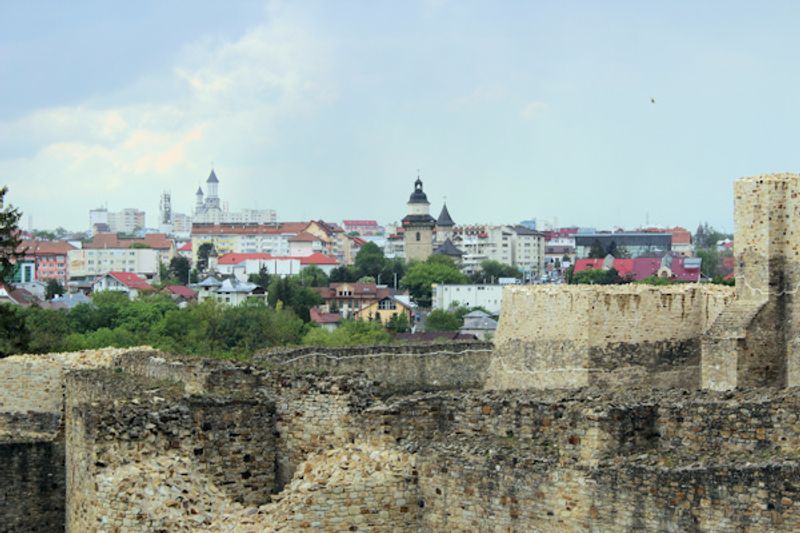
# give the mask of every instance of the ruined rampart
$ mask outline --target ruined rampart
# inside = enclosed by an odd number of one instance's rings
[[[265,362],[278,371],[322,372],[332,374],[350,374],[358,372],[379,383],[382,390],[387,393],[400,393],[409,391],[478,388],[485,382],[494,344],[483,342],[455,342],[448,343],[388,345],[365,346],[341,348],[304,347],[285,350],[274,350],[257,355],[253,360]]]
[[[686,285],[656,286],[632,284],[620,286],[575,285],[571,286],[513,286],[505,289],[503,309],[495,343],[496,347],[489,370],[486,388],[495,389],[524,388],[573,388],[594,385],[612,386],[697,387],[700,382],[700,337],[734,297],[732,288],[709,285]]]

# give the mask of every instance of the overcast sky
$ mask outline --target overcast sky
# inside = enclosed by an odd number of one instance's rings
[[[280,220],[371,218],[386,222],[402,219],[418,168],[436,216],[445,197],[455,222],[509,223],[533,217],[584,226],[684,225],[693,229],[701,219],[726,230],[732,228],[732,181],[737,177],[775,171],[796,171],[800,165],[800,45],[797,39],[800,2],[697,2],[375,1],[266,2],[246,1],[31,2],[6,0],[0,6],[0,183],[10,186],[8,198],[41,228],[87,229],[90,207],[142,207],[154,227],[161,190],[171,190],[174,210],[189,213],[198,184],[203,184],[213,163],[220,180],[220,195],[231,209],[274,207]]]

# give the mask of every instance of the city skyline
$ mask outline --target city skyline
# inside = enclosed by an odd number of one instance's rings
[[[495,4],[419,1],[397,11],[391,3],[239,2],[231,7],[197,2],[191,11],[156,2],[108,7],[98,3],[38,6],[18,4],[4,10],[10,29],[0,37],[0,72],[8,82],[0,91],[0,171],[10,189],[8,200],[33,219],[34,228],[84,228],[89,209],[106,204],[112,209],[139,207],[155,218],[161,190],[171,190],[175,212],[191,213],[193,193],[215,164],[230,209],[276,209],[280,220],[364,218],[399,222],[418,168],[434,210],[446,198],[456,222],[512,223],[533,217],[586,227],[681,225],[693,230],[701,220],[731,232],[732,195],[727,184],[738,177],[799,167],[792,134],[800,113],[794,97],[796,52],[788,40],[800,7],[785,2],[756,7],[743,3],[678,3],[657,7],[624,2],[601,6],[585,2],[567,6],[514,2]]]

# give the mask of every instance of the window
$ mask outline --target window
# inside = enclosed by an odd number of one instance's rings
[[[420,241],[421,239],[421,237],[420,232],[416,232],[416,241]]]

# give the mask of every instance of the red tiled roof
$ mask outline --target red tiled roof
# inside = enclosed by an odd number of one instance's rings
[[[93,236],[91,241],[84,244],[85,249],[129,248],[134,244],[143,244],[153,249],[162,250],[167,250],[172,247],[173,243],[164,233],[147,234],[141,239],[120,239],[116,233],[98,233]]]
[[[304,257],[299,257],[301,265],[338,265],[338,261],[334,258],[318,252]]]
[[[131,242],[138,242],[146,244],[155,249],[169,249],[173,246],[173,242],[166,234],[160,233],[155,233],[153,234],[145,234],[143,239],[132,239]]]
[[[165,290],[171,293],[184,298],[188,300],[196,298],[197,293],[193,290],[188,287],[180,285],[169,285],[165,287]]]
[[[260,260],[277,259],[266,253],[228,253],[218,257],[218,264],[223,265],[238,264],[246,260]]]
[[[211,225],[193,224],[191,233],[194,235],[219,234],[296,234],[302,232],[309,226],[309,222],[285,222],[272,225],[239,225],[233,224]]]
[[[359,247],[364,246],[367,242],[367,241],[358,237],[350,237],[354,244]]]
[[[577,273],[585,270],[594,269],[603,269],[604,259],[595,259],[585,258],[576,260],[574,272]],[[624,278],[633,271],[633,259],[615,259],[613,263],[613,268],[616,269],[620,276]]]
[[[153,287],[147,283],[145,279],[132,272],[125,272],[113,271],[106,274],[113,277],[128,288],[134,289],[147,290]]]
[[[188,252],[192,251],[192,243],[193,242],[189,241],[188,242],[181,246],[177,251],[184,252]]]
[[[320,311],[315,307],[311,307],[309,311],[311,321],[320,324],[333,324],[341,322],[342,318],[338,313],[324,313]]]
[[[66,241],[46,241],[24,240],[18,249],[20,251],[25,251],[26,255],[66,255],[68,251],[76,248]]]
[[[321,239],[315,235],[305,231],[303,231],[295,236],[288,239],[289,242],[308,242],[321,241]]]
[[[342,220],[343,224],[346,226],[352,226],[373,227],[377,227],[378,225],[377,221],[373,220]]]
[[[612,266],[617,270],[620,276],[624,278],[629,276],[632,280],[638,281],[658,274],[662,262],[661,258],[653,257],[641,257],[633,259],[615,259]],[[685,268],[683,257],[673,257],[670,264],[672,275],[671,280],[695,282],[700,280],[700,268]],[[575,273],[592,269],[603,269],[604,259],[578,259],[575,266]]]

